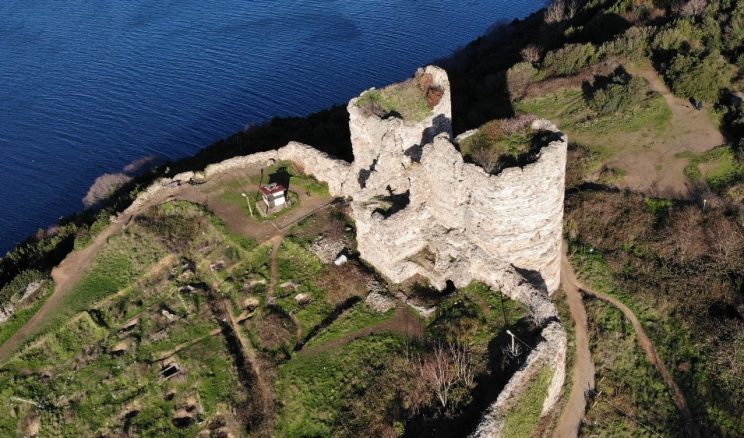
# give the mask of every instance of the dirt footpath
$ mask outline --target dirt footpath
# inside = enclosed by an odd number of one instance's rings
[[[647,335],[644,329],[634,313],[624,304],[617,298],[595,291],[589,289],[580,284],[574,276],[572,282],[583,294],[595,297],[612,305],[619,309],[624,315],[626,319],[630,321],[638,340],[639,344],[646,354],[647,358],[658,371],[672,395],[673,400],[685,423],[685,428],[689,437],[700,437],[697,425],[689,409],[685,396],[659,356],[652,341]],[[562,259],[562,268],[565,266],[569,269],[571,269],[567,254],[564,252]],[[586,315],[584,312],[584,322],[586,325]],[[572,390],[576,389],[576,381],[574,381],[574,387]],[[557,435],[560,436],[576,436],[574,435]],[[564,249],[566,245],[564,241]]]
[[[595,367],[590,353],[587,317],[574,271],[568,260],[567,253],[567,242],[563,242],[563,255],[561,261],[561,286],[566,295],[566,299],[575,325],[575,342],[576,346],[572,377],[572,385],[569,397],[564,407],[553,434],[557,438],[572,438],[577,436],[586,411],[586,394],[588,390],[593,390],[595,386]]]

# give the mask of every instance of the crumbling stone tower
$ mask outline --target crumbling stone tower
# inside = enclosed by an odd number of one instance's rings
[[[566,137],[547,121],[536,121],[531,128],[545,133],[543,146],[533,162],[522,167],[507,168],[496,175],[490,175],[477,165],[465,163],[451,137],[451,112],[450,87],[446,72],[430,65],[417,73],[417,78],[426,75],[429,86],[440,90],[441,97],[424,120],[412,121],[393,116],[383,117],[361,108],[357,103],[369,90],[348,104],[352,145],[355,159],[343,186],[344,194],[353,199],[352,206],[358,229],[359,250],[362,256],[393,281],[399,282],[418,274],[430,279],[434,285],[443,288],[448,279],[460,287],[475,279],[503,283],[502,274],[508,272],[530,273],[550,291],[557,289],[559,281],[565,171],[567,144]]]

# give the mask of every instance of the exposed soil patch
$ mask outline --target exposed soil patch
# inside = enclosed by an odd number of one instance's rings
[[[659,192],[665,196],[680,197],[686,195],[686,178],[684,174],[684,168],[689,161],[676,155],[682,152],[689,151],[701,153],[725,143],[725,139],[706,111],[698,111],[686,100],[673,95],[670,90],[651,66],[628,68],[632,74],[646,79],[654,90],[661,94],[672,113],[672,117],[667,128],[656,138],[644,129],[634,133],[618,133],[617,140],[627,145],[629,150],[617,155],[606,163],[609,167],[621,169],[627,173],[622,180],[616,183],[617,186],[647,193]]]

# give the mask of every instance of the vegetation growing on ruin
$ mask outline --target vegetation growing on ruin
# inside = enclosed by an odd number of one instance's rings
[[[426,94],[427,89],[421,85],[417,78],[413,78],[396,84],[390,85],[381,89],[374,89],[366,92],[357,100],[357,105],[369,114],[373,114],[381,118],[392,117],[396,117],[408,121],[416,122],[424,119],[431,113],[431,109],[427,104]]]
[[[494,120],[483,125],[475,132],[459,143],[460,150],[464,157],[477,163],[489,173],[497,173],[504,168],[515,164],[520,157],[539,147],[535,142],[538,138],[531,128],[532,117],[526,116],[512,119]]]
[[[516,438],[520,437],[533,436],[538,426],[540,419],[543,405],[548,393],[548,389],[552,374],[550,367],[545,366],[541,369],[530,383],[524,393],[517,397],[516,403],[507,413],[501,435],[506,438]]]

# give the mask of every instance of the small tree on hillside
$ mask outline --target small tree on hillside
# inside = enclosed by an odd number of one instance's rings
[[[523,48],[520,53],[524,61],[533,64],[537,64],[540,60],[542,56],[542,48],[534,44],[530,44]]]
[[[544,15],[544,19],[545,23],[550,24],[557,23],[562,21],[566,18],[565,11],[566,6],[564,0],[554,0],[548,7]]]
[[[708,0],[682,0],[675,3],[673,7],[673,12],[680,15],[687,16],[697,16],[701,15],[704,11],[708,4]]]

